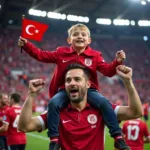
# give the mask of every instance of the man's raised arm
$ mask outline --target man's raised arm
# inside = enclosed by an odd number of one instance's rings
[[[41,79],[34,79],[36,80],[31,80],[29,83],[29,90],[26,100],[24,104],[19,118],[18,125],[18,130],[23,132],[27,132],[36,131],[42,130],[42,126],[40,120],[39,121],[38,117],[32,117],[32,108],[34,100],[38,93],[44,86],[45,84],[43,80]]]
[[[127,91],[128,95],[128,106],[120,106],[118,112],[117,111],[117,116],[118,120],[126,120],[138,118],[142,116],[143,114],[142,106],[140,98],[135,87],[133,83],[132,76],[132,69],[123,65],[121,65],[117,67],[116,71],[119,76],[120,76],[123,81]]]

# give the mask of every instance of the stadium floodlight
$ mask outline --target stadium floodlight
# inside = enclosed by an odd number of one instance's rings
[[[139,20],[138,23],[139,26],[147,27],[150,26],[150,21],[148,20]]]
[[[65,20],[66,18],[66,14],[61,14],[61,20]]]
[[[97,18],[96,21],[97,24],[107,25],[111,25],[112,22],[111,19],[105,18]]]
[[[142,5],[146,5],[146,1],[142,0],[141,3]]]
[[[0,10],[2,6],[0,4]]]
[[[67,20],[70,21],[77,21],[77,16],[73,15],[67,15]]]
[[[89,18],[87,17],[80,16],[72,15],[67,15],[67,20],[69,21],[82,22],[88,23],[89,22]]]
[[[46,17],[47,12],[45,11],[32,9],[29,9],[28,13],[31,15],[36,16],[42,17]]]
[[[87,17],[78,16],[77,19],[78,22],[83,22],[88,23],[89,22],[89,18]]]
[[[129,26],[130,25],[130,21],[126,19],[114,19],[113,22],[114,25],[119,26]]]
[[[9,20],[8,22],[9,24],[13,24],[13,20]]]
[[[48,18],[58,19],[65,20],[66,19],[66,15],[64,14],[62,14],[54,12],[48,12],[47,15]]]
[[[135,21],[133,20],[131,20],[130,23],[132,26],[135,26]]]
[[[150,0],[146,0],[149,2],[150,2]]]
[[[89,17],[84,17],[84,22],[87,23],[89,22]]]
[[[80,22],[84,22],[84,17],[80,16],[78,16],[78,21]]]
[[[144,41],[148,41],[148,37],[146,36],[144,36],[143,39]]]

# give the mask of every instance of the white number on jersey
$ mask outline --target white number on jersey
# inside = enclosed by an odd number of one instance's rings
[[[13,123],[13,127],[16,128],[17,128],[19,117],[21,115],[17,115]]]
[[[128,138],[127,136],[128,140],[133,140],[134,141],[138,139],[139,135],[139,130],[140,132],[139,126],[135,125],[128,125],[127,129],[128,131],[127,130],[128,134],[127,133]],[[135,131],[133,135],[132,131]]]

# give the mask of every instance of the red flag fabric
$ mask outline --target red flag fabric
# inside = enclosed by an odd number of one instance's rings
[[[22,36],[23,38],[27,38],[32,40],[41,41],[44,34],[48,27],[48,25],[46,24],[40,23],[32,20],[24,19],[26,18],[22,19]]]

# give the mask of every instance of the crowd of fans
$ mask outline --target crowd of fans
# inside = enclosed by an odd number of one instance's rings
[[[47,83],[45,89],[41,93],[37,99],[35,104],[36,110],[41,111],[45,110],[49,99],[48,92],[49,80],[50,80],[54,70],[54,64],[45,64],[37,61],[27,55],[24,51],[21,54],[21,49],[18,48],[17,43],[19,37],[21,33],[21,30],[4,29],[3,31],[1,28],[0,35],[0,75],[1,79],[0,84],[0,91],[3,92],[9,93],[17,91],[21,93],[22,97],[22,101],[24,101],[26,96],[27,91],[28,81],[31,79],[39,78],[43,78]],[[111,62],[115,57],[116,51],[123,49],[125,52],[127,58],[124,63],[133,68],[133,77],[135,85],[138,91],[142,101],[150,101],[150,91],[148,88],[150,84],[150,77],[149,79],[150,73],[150,49],[142,39],[130,39],[128,38],[124,39],[104,38],[97,38],[93,40],[91,47],[102,52],[103,56],[107,62]],[[105,78],[102,74],[98,74],[100,86],[100,92],[107,97],[110,101],[118,103],[123,104],[127,103],[127,96],[123,85],[120,79],[116,76],[112,78]],[[66,37],[61,35],[51,33],[47,33],[44,38],[42,42],[38,43],[35,42],[36,45],[44,50],[54,50],[58,47],[63,45],[67,45]]]

